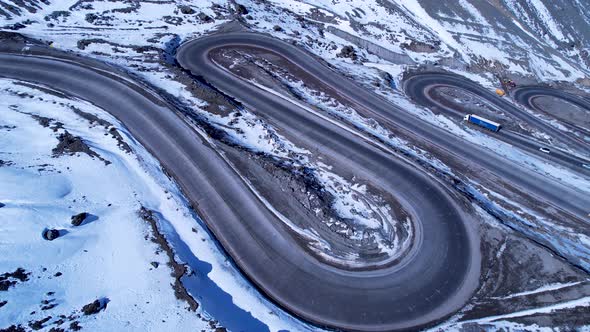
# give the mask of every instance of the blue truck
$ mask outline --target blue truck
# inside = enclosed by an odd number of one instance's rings
[[[501,125],[498,123],[492,121],[473,114],[469,114],[465,115],[464,120],[482,127],[492,131],[497,132],[501,129]]]

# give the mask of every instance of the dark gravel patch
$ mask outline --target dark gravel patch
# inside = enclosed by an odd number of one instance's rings
[[[127,153],[131,153],[132,151],[131,147],[126,143],[123,137],[119,132],[110,122],[100,118],[93,114],[85,112],[77,108],[73,107],[74,113],[87,120],[92,124],[98,124],[106,128],[110,127],[109,132],[113,138],[117,140],[117,146]]]
[[[63,332],[66,331],[62,328],[57,327],[53,327],[48,331],[51,332]]]
[[[107,127],[111,126],[111,123],[96,116],[96,115],[86,112],[83,111],[75,107],[72,107],[74,113],[83,118],[87,120],[92,124],[96,123],[105,127]]]
[[[93,315],[98,313],[103,310],[105,310],[107,306],[108,300],[104,299],[98,299],[84,306],[81,310],[84,314],[85,315]]]
[[[15,285],[20,282],[24,282],[28,280],[30,273],[27,273],[25,269],[19,267],[13,272],[8,272],[0,275],[0,291],[7,291],[11,287]]]
[[[45,21],[56,20],[57,20],[62,17],[65,18],[69,17],[72,14],[68,11],[55,11],[50,14],[45,16],[44,19]]]
[[[78,331],[82,329],[82,327],[80,326],[78,321],[75,321],[70,324],[70,329],[73,331]]]
[[[169,260],[168,265],[172,270],[172,275],[175,279],[175,280],[172,286],[176,297],[180,300],[187,302],[191,311],[194,311],[200,306],[191,295],[187,292],[180,279],[187,273],[187,269],[185,265],[176,262],[174,252],[169,244],[159,230],[157,226],[157,221],[153,211],[142,206],[138,213],[139,217],[148,223],[151,227],[153,235],[152,241],[159,245],[162,250],[167,254]]]
[[[59,141],[58,145],[53,149],[52,148],[53,157],[59,157],[63,155],[73,155],[77,153],[83,153],[93,158],[97,158],[105,163],[105,165],[109,165],[111,162],[103,158],[98,154],[92,150],[90,148],[82,139],[81,137],[71,135],[67,130],[61,134],[57,137]]]
[[[26,332],[25,328],[20,325],[12,325],[7,328],[3,329],[0,329],[0,332]]]
[[[48,310],[55,308],[58,304],[54,303],[50,303],[52,304],[48,304],[41,307],[41,310],[45,311]]]
[[[29,324],[28,324],[31,329],[35,330],[39,330],[45,327],[44,324],[48,322],[48,321],[52,319],[52,316],[48,316],[38,321],[30,321]]]
[[[56,133],[59,129],[63,129],[63,123],[60,122],[50,118],[37,115],[33,114],[30,114],[32,118],[36,120],[40,125],[46,128],[49,127]]]

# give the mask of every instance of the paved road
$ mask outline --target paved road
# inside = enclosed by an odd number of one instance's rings
[[[357,171],[369,177],[378,175],[386,188],[391,188],[396,197],[409,204],[408,208],[422,228],[416,254],[402,264],[370,271],[347,271],[320,262],[300,245],[282,223],[257,197],[206,141],[201,138],[158,97],[138,85],[75,61],[66,61],[49,57],[24,56],[0,53],[0,76],[44,84],[62,92],[88,101],[116,116],[143,145],[154,154],[176,179],[207,224],[243,272],[272,299],[295,314],[318,324],[351,330],[374,331],[415,328],[447,316],[463,305],[477,285],[479,277],[478,241],[465,223],[473,222],[455,203],[449,192],[428,176],[411,166],[330,124],[267,96],[259,96],[262,109],[286,110],[277,114],[297,114],[285,121],[297,120],[297,127],[306,127],[302,134],[324,146],[327,151],[349,151],[347,156],[335,152],[340,158],[357,158],[349,167],[367,166]],[[236,78],[220,76],[232,82]],[[236,83],[239,88],[246,88],[243,83]]]
[[[289,103],[262,91],[246,81],[242,81],[216,65],[210,58],[210,53],[215,50],[228,47],[238,47],[263,49],[281,56],[337,91],[352,103],[369,111],[378,121],[408,130],[455,154],[472,160],[555,206],[582,218],[587,218],[590,201],[587,196],[578,191],[534,173],[529,172],[491,152],[477,147],[465,145],[462,140],[436,127],[427,125],[375,94],[367,91],[328,68],[307,53],[292,45],[260,34],[238,32],[209,36],[185,43],[178,50],[177,59],[182,66],[194,74],[203,78],[220,90],[236,98],[258,114],[262,115],[291,136],[300,137],[310,144],[317,144],[319,150],[332,156],[344,155],[355,168],[370,172],[391,170],[394,176],[401,174],[410,179],[419,175],[401,172],[402,166],[392,161],[389,167],[381,168],[381,162],[366,145],[357,142],[318,118]],[[368,301],[362,301],[362,308],[380,307],[382,311],[360,310],[375,319],[389,322],[389,327],[412,326],[407,323],[407,317],[412,320],[435,308],[429,297],[425,302],[422,296],[413,295],[414,289],[410,289],[400,298],[396,291],[389,293],[386,287],[377,293],[373,293]],[[332,326],[361,328],[356,322],[363,321],[365,330],[379,326],[369,326],[368,321],[358,317],[359,311],[350,311],[337,317],[331,309],[327,311],[322,307],[328,303],[334,308],[334,298],[330,297],[327,302],[319,299],[320,305],[312,312],[299,309],[291,303],[291,310],[308,319],[325,323]],[[433,275],[423,278],[418,276],[409,284],[397,284],[399,290],[416,285],[429,288],[434,284],[437,292],[442,292],[448,296],[452,293],[448,278],[457,276],[457,270],[438,277]],[[437,222],[426,218],[419,218],[427,234]],[[409,280],[402,277],[407,271],[402,270],[387,277],[390,281]],[[357,306],[359,302],[344,302],[344,306]],[[377,168],[367,170],[363,165],[370,165],[374,163]],[[378,294],[393,297],[383,301]],[[426,202],[418,199],[409,202],[422,204]],[[456,226],[448,223],[448,217],[445,228]],[[386,303],[396,308],[385,309]],[[324,286],[328,287],[331,282],[327,279]],[[384,328],[388,325],[383,323],[377,328]],[[382,176],[385,183],[390,176]],[[422,250],[420,258],[427,257]]]
[[[346,135],[337,131],[295,106],[280,100],[235,77],[212,62],[209,55],[213,50],[228,47],[239,47],[263,49],[281,56],[337,91],[352,103],[369,111],[376,120],[402,128],[419,135],[456,155],[468,158],[478,163],[515,184],[555,206],[582,218],[586,218],[590,201],[587,196],[578,191],[534,173],[529,172],[497,155],[486,150],[464,144],[462,140],[436,127],[427,125],[375,94],[367,91],[328,68],[305,52],[294,46],[260,34],[242,33],[229,33],[201,38],[182,45],[178,51],[177,58],[180,64],[194,74],[203,77],[217,88],[234,97],[265,117],[278,127],[296,137],[308,137],[334,156],[344,150],[351,161],[357,161],[356,167],[361,168],[360,164],[370,164],[377,160],[373,157],[368,157],[369,148],[364,145],[361,149],[350,141],[345,139]],[[390,303],[402,304],[381,319],[391,319],[391,327],[401,327],[405,317],[415,317],[416,313],[422,314],[430,310],[429,301],[422,301],[419,296],[410,296],[415,301],[399,302],[392,298]],[[437,284],[436,289],[448,295],[447,274],[440,280],[431,276],[415,279],[410,285]],[[320,309],[314,313],[298,312],[301,316],[318,322],[320,312],[325,318],[332,314]],[[427,219],[419,219],[424,225],[425,235],[432,225]],[[331,325],[334,326],[353,327],[352,322],[345,325]],[[370,302],[377,303],[378,297],[373,297]],[[356,320],[355,313],[347,319]],[[397,279],[400,275],[392,275],[390,279]],[[342,145],[336,142],[349,142]],[[393,173],[398,173],[397,166]],[[455,276],[457,272],[450,272]]]
[[[563,132],[509,103],[482,86],[462,76],[450,73],[433,72],[421,72],[408,77],[404,83],[406,93],[417,102],[424,106],[442,111],[460,121],[467,112],[446,103],[432,96],[432,92],[441,87],[449,87],[462,90],[484,100],[494,108],[510,114],[524,123],[531,125],[573,148],[580,153],[590,157],[590,145]],[[566,152],[504,128],[500,132],[496,133],[485,131],[489,135],[504,141],[541,158],[548,159],[581,173],[590,175],[590,171],[582,167],[582,164],[590,162],[588,158],[582,158],[573,154]],[[541,146],[551,150],[551,154],[547,154],[540,151]]]
[[[265,293],[280,305],[297,315],[318,324],[351,330],[376,331],[419,327],[449,315],[465,303],[477,285],[479,274],[479,252],[477,240],[467,225],[471,220],[455,203],[451,194],[432,178],[388,153],[360,140],[350,133],[279,98],[264,92],[218,68],[208,57],[210,51],[219,47],[236,46],[261,47],[280,54],[338,91],[352,102],[372,111],[377,120],[409,130],[456,155],[471,159],[559,208],[579,216],[586,216],[590,200],[573,189],[523,170],[489,151],[466,145],[458,138],[440,129],[425,124],[378,96],[345,79],[296,47],[262,35],[243,33],[233,33],[202,38],[183,45],[178,52],[179,62],[220,89],[237,98],[257,112],[269,117],[276,126],[308,143],[316,144],[319,150],[366,178],[376,179],[409,209],[422,230],[416,254],[402,264],[369,271],[349,271],[322,263],[301,247],[281,221],[266,207],[222,158],[161,100],[137,85],[77,63],[57,59],[0,54],[0,75],[44,84],[91,102],[110,112],[125,124],[132,134],[153,153],[176,179],[207,224],[243,272]]]
[[[231,95],[241,96],[243,100],[255,103],[257,98],[267,95],[247,84],[239,83],[224,71],[216,67],[207,56],[210,51],[221,47],[236,46],[260,48],[282,56],[334,89],[354,104],[370,113],[372,117],[381,123],[406,130],[423,138],[431,144],[456,156],[462,157],[478,164],[503,178],[508,182],[521,188],[557,208],[570,213],[582,219],[588,218],[590,199],[585,193],[526,169],[486,149],[469,144],[465,144],[464,140],[444,130],[424,122],[376,94],[366,90],[350,80],[344,78],[336,72],[331,70],[304,51],[290,44],[264,35],[242,32],[237,32],[200,38],[182,45],[178,52],[178,59],[182,65],[188,68],[196,74],[201,75]],[[246,89],[247,93],[242,93],[240,89]],[[408,93],[411,88],[405,87]]]
[[[348,168],[351,173],[380,184],[402,201],[408,203],[423,231],[421,245],[414,259],[402,268],[396,266],[365,273],[347,272],[348,281],[341,280],[339,276],[322,272],[329,269],[339,274],[344,273],[322,265],[315,265],[304,273],[323,274],[317,281],[321,284],[315,285],[308,276],[292,276],[297,280],[304,277],[306,293],[299,288],[273,290],[268,284],[262,286],[270,296],[300,316],[320,324],[349,329],[368,330],[384,330],[419,326],[438,316],[450,313],[468,297],[476,282],[479,266],[477,259],[478,251],[466,232],[464,222],[469,222],[469,218],[460,214],[452,199],[438,188],[435,181],[409,165],[363,141],[346,131],[280,98],[263,92],[248,82],[240,80],[215,65],[208,56],[210,51],[220,47],[248,41],[241,36],[232,34],[200,39],[181,46],[177,55],[178,61],[196,75],[203,77],[215,87],[227,93],[267,119],[290,137],[296,137],[306,145],[327,156],[341,168]]]
[[[590,118],[590,101],[589,97],[585,96],[574,95],[554,88],[539,86],[523,86],[515,89],[512,93],[515,100],[524,105],[534,110],[537,110],[544,113],[550,113],[540,108],[535,102],[538,97],[554,97],[568,102],[587,112]],[[574,123],[567,123],[566,125],[590,134],[590,128],[578,126]]]

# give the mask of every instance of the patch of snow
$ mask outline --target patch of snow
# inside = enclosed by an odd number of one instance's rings
[[[555,21],[547,8],[542,1],[538,0],[531,0],[530,3],[537,12],[542,21],[548,28],[551,33],[558,39],[563,41],[567,40],[558,25]]]
[[[471,320],[466,321],[462,321],[461,324],[469,323],[473,322],[478,323],[483,323],[492,322],[496,321],[529,316],[537,314],[550,314],[556,312],[560,310],[573,308],[580,307],[590,307],[590,297],[583,297],[578,299],[564,302],[542,307],[525,310],[520,311],[507,314],[492,316]]]
[[[423,26],[427,27],[431,32],[439,37],[441,41],[460,53],[463,59],[467,62],[469,62],[469,58],[461,51],[462,47],[440,22],[430,16],[427,12],[421,5],[418,0],[394,0],[401,8],[405,8],[407,13],[414,18],[416,22],[420,22]]]
[[[258,293],[222,253],[202,222],[192,213],[176,184],[165,176],[158,162],[140,145],[135,141],[118,121],[107,113],[83,101],[66,99],[15,84],[5,79],[0,81],[0,107],[5,109],[0,115],[0,122],[14,129],[0,129],[0,159],[11,161],[11,165],[0,167],[0,200],[5,206],[0,209],[0,241],[3,247],[0,271],[7,272],[22,266],[33,274],[31,280],[15,286],[2,296],[8,303],[1,309],[0,326],[46,317],[39,307],[47,292],[55,292],[53,303],[59,304],[52,312],[67,315],[98,298],[108,298],[107,309],[96,315],[97,319],[80,319],[80,325],[91,330],[116,330],[124,326],[128,330],[156,331],[165,330],[211,329],[209,323],[196,315],[218,320],[223,326],[233,329],[248,327],[258,330],[307,330],[311,328],[277,308]],[[175,298],[167,258],[150,239],[149,226],[135,213],[142,205],[157,212],[160,229],[173,244],[177,259],[189,263],[196,275],[186,276],[184,282],[201,305],[197,313],[187,311],[185,303]],[[82,138],[89,147],[112,164],[106,165],[101,161],[82,154],[52,158],[52,150],[58,142],[56,136],[64,130]],[[49,128],[42,128],[28,113],[54,119],[65,125],[55,133]],[[80,117],[72,112],[72,107],[97,116],[114,125],[108,129]],[[70,216],[85,210],[93,215],[92,221],[79,227],[70,226]],[[108,135],[110,128],[116,128],[134,151],[127,154],[117,146],[117,141]],[[44,228],[62,229],[64,235],[51,242],[42,239],[41,234]],[[30,93],[36,98],[22,98],[15,93]],[[152,267],[151,262],[160,263],[158,268]],[[57,272],[63,273],[60,277],[53,276]]]
[[[516,293],[511,294],[500,298],[495,298],[498,299],[508,299],[530,295],[553,291],[565,288],[568,288],[582,283],[578,281],[578,282],[563,283],[559,283],[549,284],[539,288],[527,291]]]

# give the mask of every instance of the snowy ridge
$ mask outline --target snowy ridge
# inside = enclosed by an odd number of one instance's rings
[[[248,8],[253,8],[254,24],[259,30],[270,31],[273,27],[272,22],[281,22],[284,32],[274,34],[280,37],[290,35],[295,32],[299,36],[310,36],[310,41],[302,40],[314,53],[325,56],[332,39],[337,45],[341,42],[338,38],[324,32],[321,39],[328,42],[328,46],[312,43],[311,38],[323,33],[310,27],[300,28],[297,20],[285,15],[303,16],[326,27],[334,27],[395,52],[404,52],[417,62],[439,61],[452,67],[470,66],[477,69],[481,75],[489,71],[502,73],[506,71],[524,75],[531,75],[539,79],[576,81],[584,78],[588,71],[588,66],[582,56],[587,53],[585,43],[572,47],[573,40],[585,35],[585,25],[564,23],[567,17],[553,15],[560,12],[559,6],[546,6],[540,1],[532,3],[534,10],[520,8],[520,3],[506,2],[505,7],[493,5],[487,2],[462,0],[458,4],[442,3],[428,0],[396,1],[364,1],[360,3],[352,3],[345,1],[315,1],[302,4],[294,1],[273,1],[274,8],[259,2],[248,2]],[[566,34],[560,28],[565,25],[570,26],[570,32]],[[547,68],[541,72],[534,70],[539,66]],[[543,22],[543,28],[538,27],[535,22]],[[528,18],[527,13],[535,16],[534,20]],[[280,11],[277,7],[282,7],[284,11]],[[536,54],[532,60],[530,54]],[[318,12],[324,13],[319,17]]]

